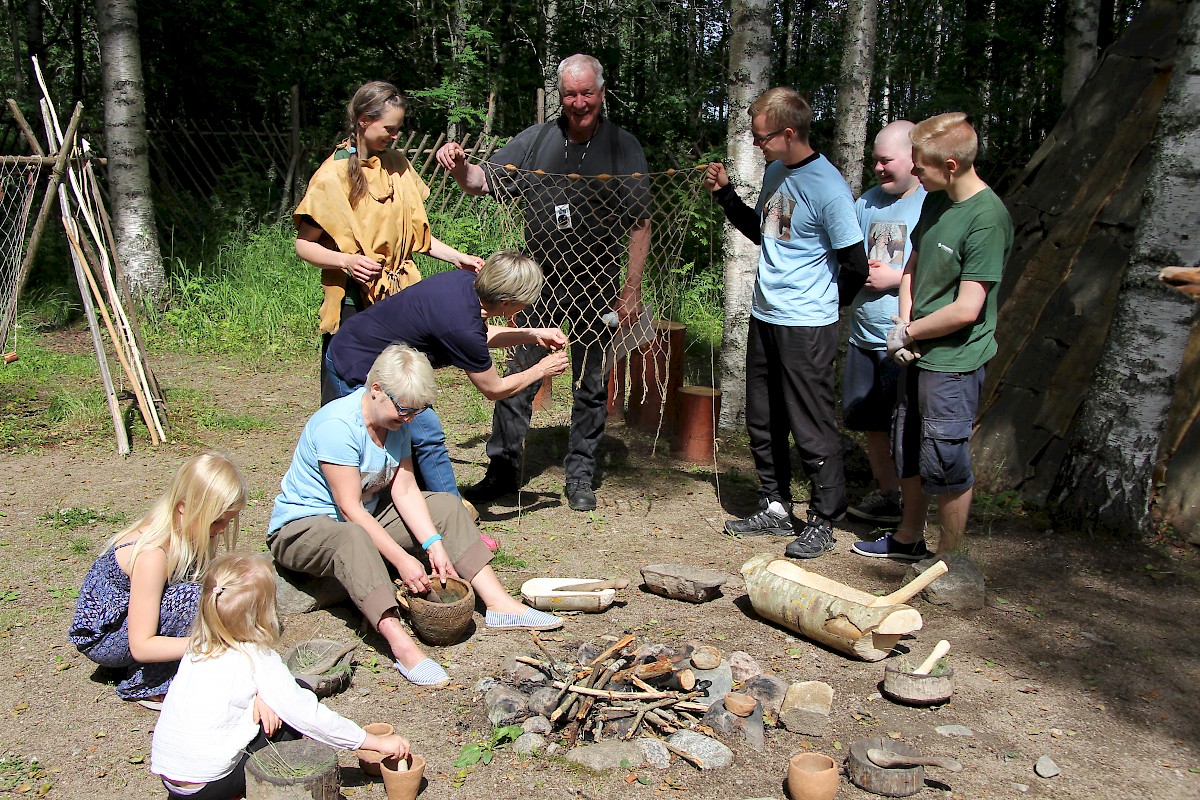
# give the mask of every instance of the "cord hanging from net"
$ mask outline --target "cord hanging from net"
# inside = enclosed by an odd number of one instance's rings
[[[0,159],[0,352],[6,349],[10,332],[15,319],[22,266],[27,241],[26,236],[29,217],[42,169],[39,164],[17,159]]]
[[[703,167],[626,175],[557,174],[494,164],[475,158],[487,170],[491,195],[478,198],[455,197],[453,181],[435,184],[429,207],[452,208],[451,216],[478,228],[472,233],[485,249],[519,248],[539,262],[547,279],[542,298],[517,319],[517,324],[530,327],[561,326],[590,359],[599,351],[611,366],[614,350],[617,358],[656,338],[664,344],[657,360],[671,363],[670,347],[682,347],[683,338],[665,336],[679,317],[685,289],[699,265],[682,261],[681,254],[692,217],[709,204],[703,192]],[[657,405],[658,420],[663,420],[672,381],[681,382],[683,377],[649,365],[630,377],[630,403]],[[640,300],[643,311],[619,325],[614,309],[632,268],[641,269]],[[649,234],[639,242],[635,229],[649,221]],[[527,366],[510,359],[509,370]]]

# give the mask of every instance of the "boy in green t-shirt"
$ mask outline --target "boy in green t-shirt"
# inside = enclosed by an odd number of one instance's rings
[[[891,443],[905,499],[902,521],[897,529],[872,542],[854,543],[852,550],[863,556],[918,561],[930,556],[923,537],[929,494],[937,499],[941,532],[936,553],[941,558],[961,548],[974,485],[968,446],[976,416],[985,363],[995,354],[996,291],[1014,239],[1011,219],[1001,200],[975,172],[973,165],[977,152],[977,135],[965,114],[954,112],[929,118],[912,129],[914,172],[928,193],[912,237],[913,249],[900,282],[898,322],[888,335],[888,353],[902,366]]]

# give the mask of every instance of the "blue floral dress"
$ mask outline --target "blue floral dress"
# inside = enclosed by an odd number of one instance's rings
[[[117,695],[128,701],[164,695],[179,666],[179,661],[141,664],[135,660],[130,651],[128,639],[128,613],[130,593],[130,580],[116,560],[116,550],[136,543],[129,542],[108,550],[96,560],[84,578],[68,637],[81,653],[101,666],[126,671],[126,676],[117,686]],[[200,585],[194,581],[166,585],[161,601],[158,635],[176,637],[188,636],[198,612]]]

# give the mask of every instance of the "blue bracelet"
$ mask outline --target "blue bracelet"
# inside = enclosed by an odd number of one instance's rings
[[[434,535],[421,544],[423,551],[427,551],[431,546],[437,542],[442,540],[442,535],[434,533]]]

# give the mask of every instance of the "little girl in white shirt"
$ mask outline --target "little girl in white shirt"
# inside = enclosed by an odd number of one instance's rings
[[[189,648],[170,687],[153,735],[151,771],[162,779],[171,797],[193,800],[224,800],[245,795],[245,763],[253,751],[267,746],[267,737],[260,729],[255,710],[256,696],[287,725],[280,733],[286,738],[298,738],[299,733],[338,749],[367,749],[402,758],[408,754],[408,741],[399,735],[379,736],[366,733],[359,725],[320,704],[313,693],[299,686],[273,647],[280,641],[280,628],[275,601],[274,566],[263,557],[231,554],[214,559],[203,582],[199,614]],[[263,724],[272,734],[279,724],[267,714]]]

